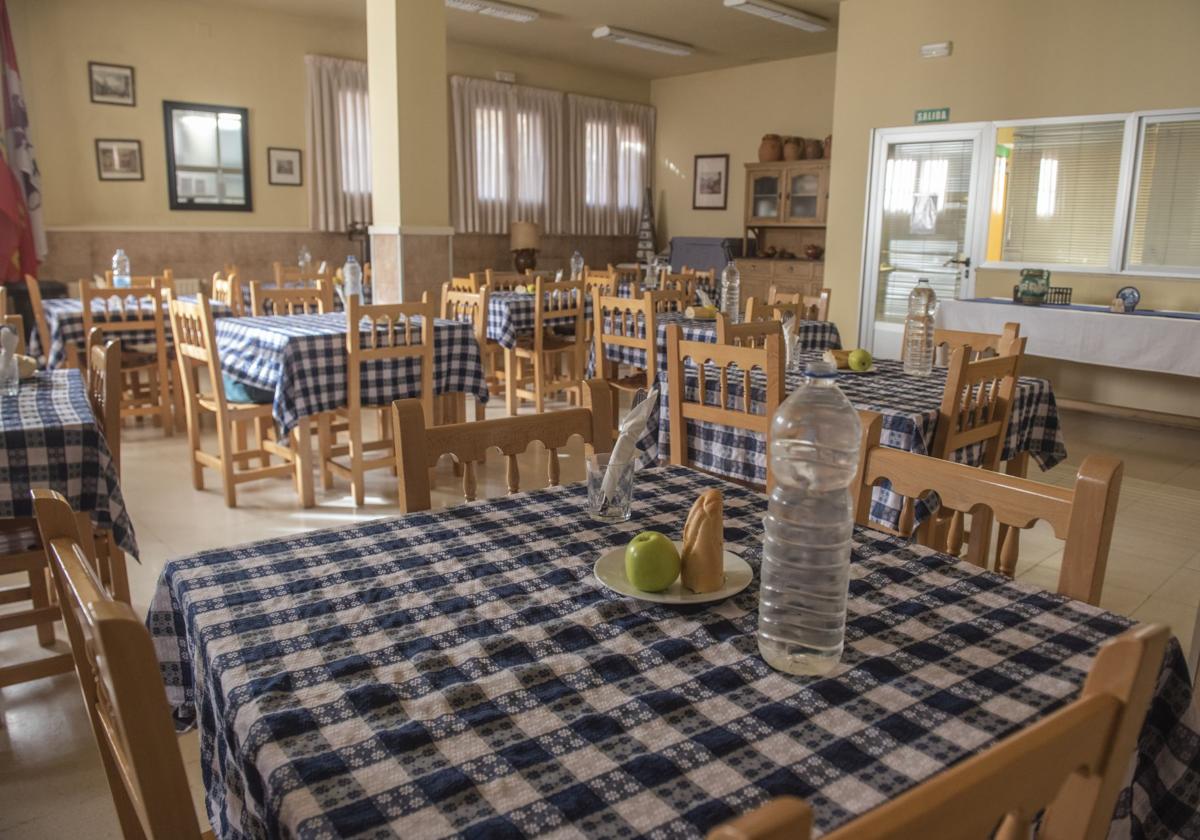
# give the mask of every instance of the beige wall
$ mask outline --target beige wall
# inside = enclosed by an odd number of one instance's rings
[[[657,228],[660,246],[664,248],[670,236],[741,236],[744,205],[745,163],[757,160],[757,150],[764,133],[824,138],[832,128],[836,53],[824,54],[654,80],[651,84],[651,101],[657,109],[655,160]],[[693,163],[695,154],[730,154],[730,182],[727,210],[692,210]]]
[[[527,85],[633,102],[646,103],[651,102],[651,83],[647,79],[613,73],[608,71],[525,55],[507,53],[484,46],[451,41],[448,45],[447,68],[449,74],[492,79],[496,70],[516,73],[518,84]]]
[[[840,7],[834,122],[836,153],[833,158],[826,279],[834,287],[833,316],[848,339],[856,335],[870,130],[911,124],[915,108],[949,106],[953,122],[1110,113],[1159,108],[1200,107],[1200,52],[1195,45],[1200,26],[1200,4],[1192,0],[925,0],[846,0]],[[1169,394],[1167,388],[1152,389],[1163,397],[1154,406],[1145,405],[1146,389],[1132,381],[1137,376],[1093,367],[1071,373],[1058,388],[1073,397],[1200,414],[1200,390],[1190,381],[1191,394]],[[1144,307],[1200,309],[1200,281],[1068,274],[1060,272],[1056,280],[1073,287],[1076,301],[1105,302],[1126,281],[1139,286]],[[982,271],[976,286],[981,294],[1005,294],[1012,286],[1012,273]],[[921,43],[953,40],[952,58],[922,61],[917,52]]]

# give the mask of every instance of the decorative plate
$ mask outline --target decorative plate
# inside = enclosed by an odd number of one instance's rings
[[[1140,291],[1135,287],[1129,285],[1118,290],[1115,297],[1124,303],[1126,312],[1133,312],[1140,301]]]
[[[723,600],[736,594],[748,586],[753,577],[753,570],[745,560],[727,550],[723,552],[725,585],[717,591],[698,594],[684,588],[679,577],[665,590],[654,592],[645,592],[634,587],[628,580],[625,570],[625,545],[603,554],[594,564],[594,574],[603,585],[619,594],[650,602],[668,604],[700,604]],[[672,541],[678,550],[682,550],[682,541]]]

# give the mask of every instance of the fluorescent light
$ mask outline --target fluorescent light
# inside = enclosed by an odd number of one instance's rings
[[[602,24],[593,31],[593,38],[611,40],[621,44],[675,56],[686,56],[692,54],[692,47],[686,44]]]
[[[829,23],[826,19],[768,0],[724,0],[725,7],[752,14],[786,25],[809,32],[820,32],[829,29]]]
[[[481,14],[513,22],[528,23],[536,20],[539,16],[538,12],[528,8],[494,0],[445,0],[446,7],[461,11]]]

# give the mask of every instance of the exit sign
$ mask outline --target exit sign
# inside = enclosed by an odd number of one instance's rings
[[[915,111],[914,124],[937,123],[949,121],[950,110],[947,106],[942,108],[919,109]]]

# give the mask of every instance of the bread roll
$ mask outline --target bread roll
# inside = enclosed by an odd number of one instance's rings
[[[723,555],[723,498],[720,490],[710,489],[701,494],[693,504],[684,527],[683,538],[681,581],[683,586],[698,594],[716,591],[724,586]]]

